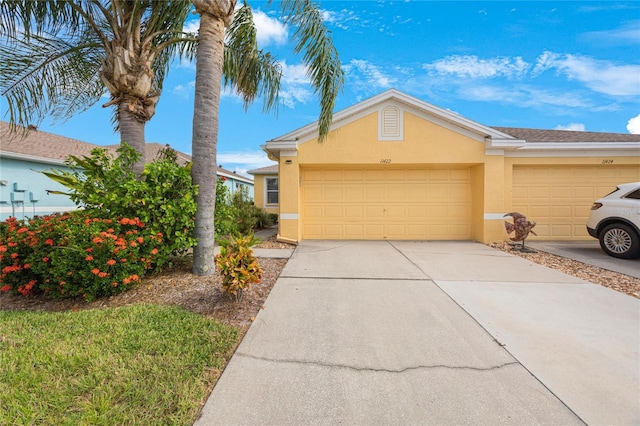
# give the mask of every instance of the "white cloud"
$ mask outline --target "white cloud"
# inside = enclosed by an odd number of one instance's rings
[[[630,134],[640,134],[640,113],[639,115],[630,119],[629,120],[626,127]]]
[[[265,152],[258,150],[248,150],[244,151],[239,151],[219,152],[217,155],[218,164],[222,165],[223,168],[230,170],[242,175],[252,177],[246,173],[249,170],[269,166],[275,164],[273,161],[269,160]]]
[[[523,107],[530,107],[543,108],[549,106],[567,108],[579,108],[590,107],[590,103],[577,94],[569,92],[561,93],[551,92],[526,85],[508,86],[486,85],[474,85],[462,86],[458,91],[460,98],[478,101],[495,102],[517,105]]]
[[[194,92],[195,84],[195,79],[185,84],[178,84],[172,88],[171,93],[183,98],[187,98],[191,97]]]
[[[634,20],[624,24],[618,28],[611,30],[587,32],[583,34],[583,37],[590,41],[603,44],[616,45],[622,45],[631,44],[636,45],[640,39],[640,20]]]
[[[560,130],[579,131],[585,131],[586,129],[584,124],[582,123],[570,123],[566,125],[560,125],[556,126],[555,130]]]
[[[381,89],[388,89],[397,82],[397,79],[391,76],[386,74],[377,66],[368,61],[364,60],[353,59],[347,64],[342,66],[348,79],[352,80],[352,84],[370,91],[378,91]]]
[[[477,78],[510,77],[522,75],[527,72],[530,66],[520,57],[511,58],[501,57],[483,59],[473,55],[453,55],[429,64],[423,65],[423,68],[435,74],[448,75],[455,75],[460,77]]]
[[[303,64],[293,65],[289,65],[284,61],[279,61],[282,68],[282,82],[290,84],[310,84],[309,76],[308,78],[307,74],[307,67]]]
[[[257,32],[257,40],[260,47],[267,46],[273,44],[278,45],[282,45],[286,43],[288,39],[288,31],[284,24],[277,19],[269,16],[264,11],[253,9],[253,19]]]
[[[199,15],[197,15],[197,18],[194,18],[190,20],[184,25],[183,30],[185,32],[196,33],[199,31],[200,21]]]
[[[635,96],[640,95],[640,65],[617,65],[609,61],[595,59],[580,55],[565,54],[563,55],[551,52],[544,52],[538,59],[533,71],[534,75],[550,69],[554,69],[572,79],[579,81],[594,91],[614,96]]]
[[[321,10],[321,16],[323,20],[326,24],[334,25],[338,28],[345,30],[349,30],[352,25],[349,24],[354,24],[359,25],[361,17],[357,14],[355,12],[344,9],[338,11]]]

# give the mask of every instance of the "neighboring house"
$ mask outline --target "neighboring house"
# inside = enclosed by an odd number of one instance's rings
[[[88,156],[93,148],[105,148],[115,154],[118,145],[100,146],[33,129],[24,130],[28,133],[9,133],[9,123],[0,121],[0,221],[12,216],[19,219],[72,210],[78,208],[67,196],[47,193],[47,191],[67,191],[65,187],[50,179],[40,172],[53,169],[70,170],[64,165],[64,161],[69,155]],[[253,196],[253,185],[252,180],[219,167],[217,171],[218,176],[226,178],[225,183],[233,193],[241,185],[247,186],[250,196]],[[165,146],[157,143],[147,143],[146,161],[153,161]],[[192,157],[177,150],[178,161],[183,164],[190,161]]]
[[[249,174],[254,175],[254,204],[259,207],[264,208],[267,212],[277,214],[279,213],[278,164],[248,171]]]
[[[394,90],[390,90],[335,114],[329,135],[322,144],[317,141],[317,122],[267,142],[263,147],[270,159],[279,162],[277,166],[252,171],[256,185],[256,204],[265,207],[274,207],[273,202],[278,202],[280,240],[295,242],[305,239],[474,240],[487,243],[506,239],[503,215],[517,210],[538,223],[535,230],[541,240],[588,239],[585,224],[592,201],[612,191],[617,183],[640,181],[640,135],[489,127]],[[277,185],[277,194],[267,192],[268,181]]]
[[[248,196],[252,199],[254,199],[254,183],[252,179],[242,176],[238,174],[234,171],[230,171],[219,166],[217,170],[217,174],[218,178],[222,178],[225,186],[229,189],[231,195],[235,194],[239,190],[242,188],[246,188]]]

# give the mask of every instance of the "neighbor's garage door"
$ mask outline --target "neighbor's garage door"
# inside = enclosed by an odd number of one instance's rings
[[[529,219],[537,222],[535,230],[539,236],[548,239],[589,239],[585,226],[593,201],[613,191],[618,183],[640,181],[640,166],[555,166],[551,167],[521,166],[514,166],[513,175],[513,210],[525,214]]]
[[[302,239],[469,239],[471,234],[471,189],[469,168],[422,168],[404,169],[378,168],[354,169],[301,169],[302,216]]]

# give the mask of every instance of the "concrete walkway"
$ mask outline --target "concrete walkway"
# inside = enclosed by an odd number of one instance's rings
[[[296,250],[203,409],[197,425],[259,425],[486,424],[640,424],[639,396],[640,300],[591,284],[474,242],[397,242],[303,241]]]

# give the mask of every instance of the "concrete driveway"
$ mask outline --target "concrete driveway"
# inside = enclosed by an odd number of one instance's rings
[[[409,242],[303,241],[293,254],[261,311],[239,347],[206,404],[196,425],[405,424],[636,424],[640,423],[639,395],[640,304],[637,299],[577,279],[474,242]]]

